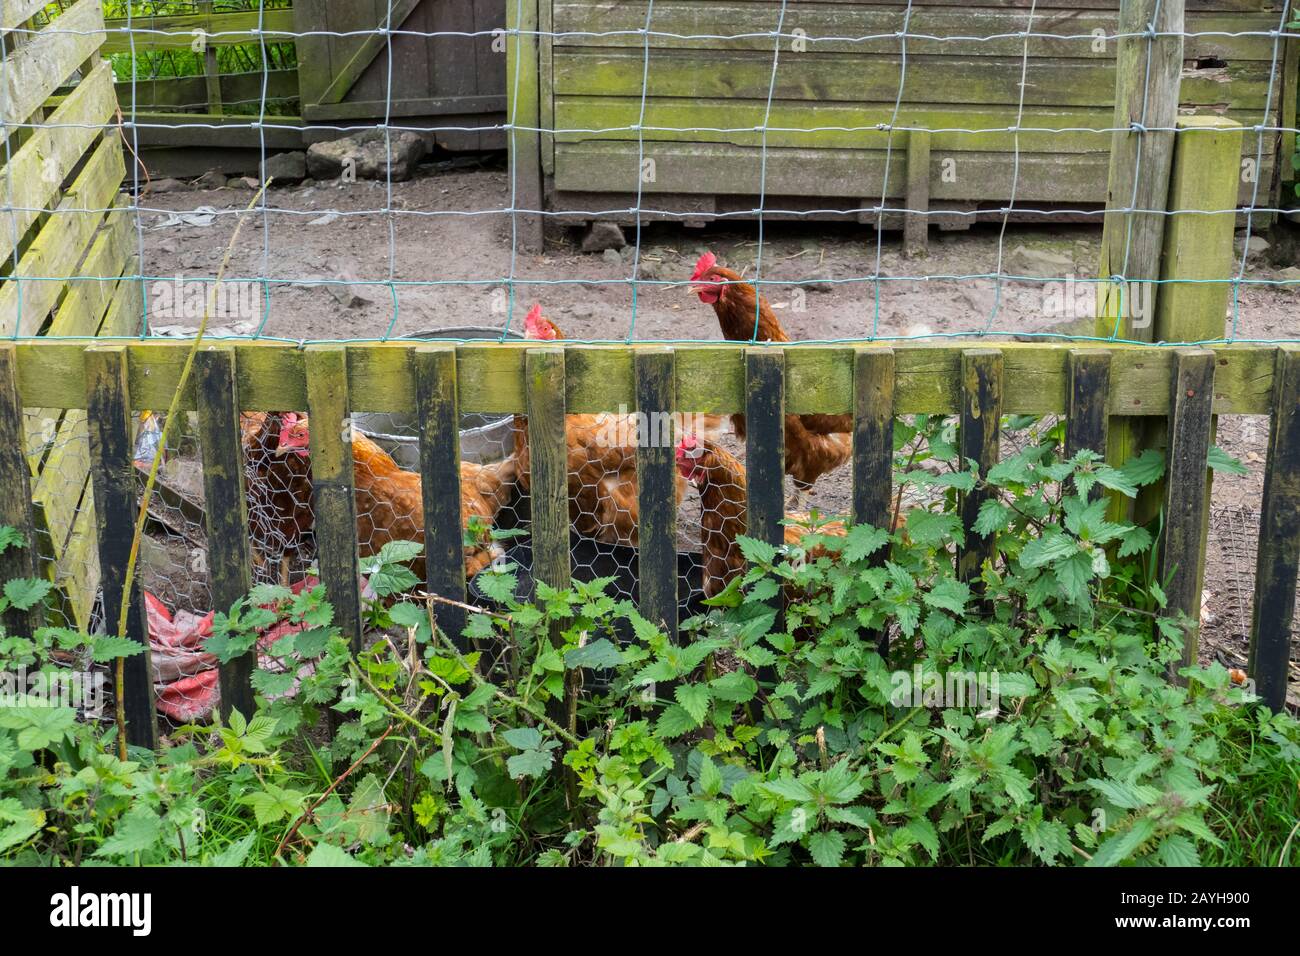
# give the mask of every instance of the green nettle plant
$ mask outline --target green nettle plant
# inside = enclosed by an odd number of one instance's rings
[[[1256,707],[1221,666],[1183,668],[1171,684],[1187,622],[1167,612],[1150,530],[1108,518],[1107,495],[1131,496],[1164,473],[1155,451],[1115,469],[1088,451],[1063,461],[1059,425],[982,476],[956,456],[952,422],[923,416],[897,425],[898,488],[913,487],[928,504],[910,510],[896,535],[862,524],[839,536],[812,532],[798,548],[740,540],[751,567],[683,628],[677,644],[596,580],[557,590],[539,584],[532,603],[515,600],[516,574],[501,568],[478,579],[496,607],[471,614],[460,646],[438,627],[439,600],[412,600],[414,544],[392,543],[366,569],[376,598],[367,611],[368,647],[355,656],[334,627],[324,591],[260,588],[217,620],[207,648],[225,661],[259,647],[256,713],[174,731],[162,752],[114,756],[112,731],[67,707],[13,706],[0,709],[0,858],[25,863],[620,865],[1168,865],[1290,862],[1288,836],[1299,815],[1300,729],[1292,718]],[[118,642],[50,629],[0,642],[3,667],[89,665],[131,650]],[[964,495],[986,494],[973,534],[992,538],[995,555],[972,580],[957,577],[952,553],[967,543],[957,510]],[[31,584],[18,583],[9,599],[32,600]],[[1216,450],[1212,467],[1237,467]]]

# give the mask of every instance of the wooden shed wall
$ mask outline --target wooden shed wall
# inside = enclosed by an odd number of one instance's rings
[[[598,194],[635,194],[639,167],[638,133],[626,128],[639,122],[645,81],[644,155],[654,160],[654,178],[641,184],[649,205],[685,209],[749,208],[760,189],[763,124],[773,72],[773,39],[781,9],[780,0],[655,0],[650,30],[687,35],[760,34],[739,39],[681,39],[651,35],[648,73],[643,37],[578,35],[646,27],[647,0],[541,0],[541,125],[557,131],[542,142],[542,162],[554,208],[587,209]],[[945,129],[984,129],[1014,126],[1020,102],[1021,58],[1028,52],[1022,127],[1100,129],[1112,127],[1115,41],[1095,49],[1093,31],[1117,32],[1118,0],[1055,0],[1034,10],[1032,32],[1076,36],[1080,39],[908,40],[905,74],[897,38],[810,43],[798,53],[783,39],[766,133],[766,193],[792,208],[824,206],[827,198],[871,205],[885,192],[885,159],[889,133],[869,127],[890,122],[903,78],[898,125]],[[1296,41],[1279,43],[1280,61],[1273,71],[1274,40],[1267,36],[1187,38],[1181,112],[1223,114],[1246,125],[1295,125]],[[1109,133],[1021,132],[1017,202],[1023,205],[1105,203]],[[932,208],[1012,199],[1014,133],[937,132],[932,136],[930,182]],[[844,0],[789,0],[781,32],[850,38],[900,31],[908,5]],[[1030,23],[1028,0],[972,4],[956,0],[915,0],[907,32],[938,37],[979,37],[1022,32]],[[1278,29],[1283,0],[1187,0],[1187,30],[1235,33]],[[1278,162],[1278,133],[1265,132],[1260,204],[1272,204],[1283,170]],[[892,137],[888,198],[902,199],[907,132]],[[1248,131],[1243,156],[1256,156],[1257,136]],[[1249,202],[1254,185],[1243,178],[1240,198]],[[810,127],[869,128],[807,132]],[[651,127],[697,128],[684,133]],[[1264,116],[1272,77],[1271,111]]]
[[[502,44],[491,33],[504,27],[503,0],[392,0],[394,30],[426,34],[441,32],[480,35],[411,36],[400,33],[391,36],[392,69],[389,63],[390,39],[377,32],[387,17],[391,0],[360,0],[343,4],[324,0],[294,0],[295,23],[298,31],[352,34],[347,36],[300,36],[297,41],[303,115],[308,124],[366,125],[391,117],[397,126],[481,128],[505,122],[505,57]],[[439,144],[452,149],[505,148],[505,137],[500,130],[475,131],[468,129],[430,133]],[[329,139],[339,134],[326,130],[308,130],[308,139]]]

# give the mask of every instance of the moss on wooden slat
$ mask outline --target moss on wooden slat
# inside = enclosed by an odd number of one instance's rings
[[[113,132],[106,135],[70,188],[53,215],[21,258],[14,276],[9,278],[0,290],[0,334],[32,334],[38,329],[62,292],[64,283],[55,280],[70,276],[103,220],[104,210],[112,205],[125,172],[119,134]],[[31,281],[15,281],[20,277]]]
[[[1214,352],[1197,349],[1176,349],[1175,368],[1167,387],[1170,394],[1169,443],[1165,481],[1164,522],[1159,554],[1160,559],[1159,580],[1163,582],[1168,601],[1167,613],[1172,616],[1183,614],[1187,617],[1182,666],[1192,666],[1197,660],[1202,577],[1201,555],[1207,529],[1208,457],[1212,430],[1211,397],[1215,373]]]
[[[743,343],[675,346],[677,409],[724,414],[744,411]],[[922,345],[881,340],[860,347],[893,347],[896,355],[896,407],[899,414],[958,412],[960,345]],[[1079,344],[998,342],[1006,367],[1004,410],[1016,414],[1065,413],[1067,406],[1067,353]],[[530,345],[511,343],[496,345],[457,345],[460,404],[465,411],[515,413],[524,409],[523,362]],[[304,351],[292,345],[267,342],[237,345],[240,393],[247,410],[303,409],[306,404]],[[852,342],[840,346],[786,345],[788,375],[803,389],[787,391],[788,413],[844,413],[851,412]],[[28,341],[18,343],[20,385],[29,407],[84,408],[81,352],[91,341]],[[1112,387],[1108,405],[1111,415],[1157,416],[1168,413],[1167,385],[1173,360],[1171,348],[1104,343],[1097,346],[1112,351]],[[409,345],[354,344],[348,347],[352,407],[359,411],[399,411],[413,408],[414,392],[404,353]],[[1216,414],[1266,414],[1271,403],[1275,349],[1271,345],[1218,345],[1214,410]],[[580,401],[568,410],[574,414],[617,410],[619,403],[634,406],[630,359],[622,347],[569,345],[564,350],[577,371],[566,391]],[[141,408],[165,407],[177,383],[187,343],[159,341],[129,344],[132,392]],[[182,398],[182,410],[195,410],[192,387]]]
[[[310,449],[312,468],[312,502],[315,519],[314,529],[321,579],[335,608],[335,624],[358,652],[361,644],[360,596],[358,580],[357,531],[347,367],[345,352],[341,346],[311,346],[304,352],[307,381],[307,409],[310,421]]]
[[[13,184],[17,207],[6,218],[5,228],[0,231],[0,261],[10,259],[16,241],[23,237],[100,133],[100,127],[109,122],[116,108],[113,92],[111,66],[105,61],[97,65],[60,104],[13,156],[9,163],[0,167],[0,181]]]
[[[131,32],[127,32],[127,20],[119,17],[105,20],[106,37],[102,50],[105,54],[171,50],[190,50],[199,30],[208,34],[206,41],[211,46],[234,45],[264,42],[293,42],[293,9],[270,9],[222,13],[205,13],[164,16],[135,16],[131,22]]]
[[[81,0],[40,30],[22,47],[6,56],[4,76],[0,78],[5,87],[0,98],[0,143],[7,139],[15,125],[24,123],[75,71],[79,66],[93,56],[104,38],[102,10],[100,0]]]
[[[215,346],[198,352],[194,366],[196,392],[201,398],[198,411],[198,427],[202,456],[210,585],[214,607],[223,613],[248,594],[251,584],[250,535],[240,423],[240,412],[234,350]],[[256,666],[257,651],[252,650],[220,667],[221,711],[228,716],[232,708],[247,716],[254,710],[251,676]]]
[[[116,633],[123,602],[127,602],[126,636],[142,645],[144,652],[125,659],[125,688],[123,702],[126,714],[128,743],[153,749],[157,741],[153,672],[138,575],[129,594],[124,588],[137,511],[136,478],[132,461],[133,441],[126,350],[119,346],[98,346],[84,351],[85,386],[99,557],[103,575],[103,607],[110,631]]]
[[[1278,712],[1284,707],[1289,679],[1288,673],[1296,599],[1297,577],[1300,572],[1300,348],[1288,344],[1278,350],[1274,405],[1268,445],[1256,569],[1256,584],[1248,670],[1264,703]]]

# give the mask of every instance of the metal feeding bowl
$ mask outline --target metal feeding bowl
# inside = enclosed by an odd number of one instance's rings
[[[415,416],[398,413],[359,413],[352,416],[354,426],[384,448],[403,469],[418,471],[420,466],[418,422]],[[463,414],[461,418],[460,439],[460,455],[463,460],[482,464],[500,460],[512,449],[511,427],[513,416],[505,415]],[[404,339],[498,340],[502,338],[502,329],[483,327],[455,327],[414,332]],[[512,340],[523,340],[522,335],[509,330],[505,337]]]

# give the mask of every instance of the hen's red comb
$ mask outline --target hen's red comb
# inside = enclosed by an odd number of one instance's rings
[[[691,455],[692,452],[696,452],[699,447],[698,439],[692,434],[686,434],[679,442],[676,451],[676,458],[679,460]]]
[[[697,261],[694,271],[691,277],[691,282],[700,279],[713,269],[717,262],[716,256],[711,251],[706,251]]]
[[[527,332],[531,332],[539,330],[542,313],[540,302],[532,307],[525,317],[525,328]]]

